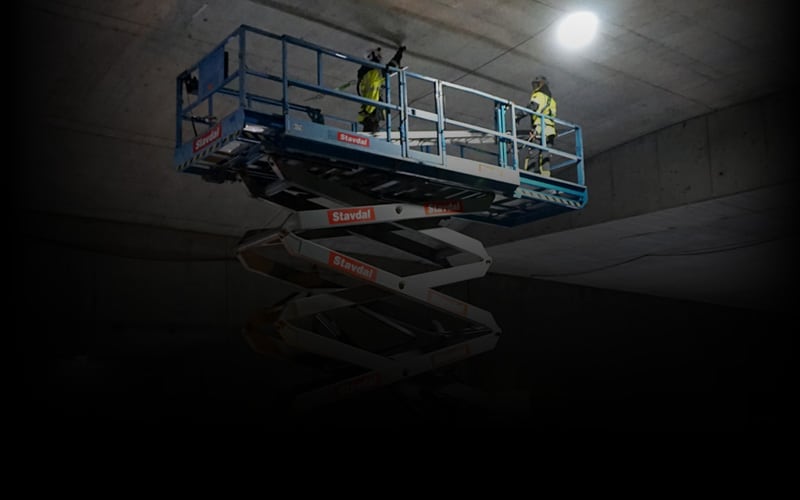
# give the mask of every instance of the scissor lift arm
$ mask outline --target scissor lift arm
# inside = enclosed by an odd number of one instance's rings
[[[274,310],[272,315],[259,314],[250,324],[249,337],[269,335],[254,342],[263,346],[271,342],[274,353],[310,353],[357,367],[362,371],[300,395],[296,402],[303,407],[309,407],[420,374],[491,349],[495,346],[500,330],[492,315],[487,311],[440,292],[435,288],[484,276],[492,261],[479,241],[445,227],[433,227],[416,231],[422,237],[450,247],[472,261],[406,276],[400,275],[314,241],[309,234],[325,238],[327,229],[334,233],[352,229],[363,238],[359,229],[381,224],[399,232],[410,231],[400,222],[418,219],[441,219],[445,214],[445,208],[411,204],[394,203],[295,212],[274,233],[252,235],[241,243],[237,251],[241,263],[249,270],[308,288],[308,292]],[[347,341],[347,336],[336,326],[335,312],[353,308],[394,332],[401,341],[374,351]],[[427,326],[390,313],[398,298],[434,312]],[[276,246],[282,246],[295,263],[298,272],[291,276],[285,272],[286,265],[277,265],[265,255]],[[309,281],[309,268],[303,269],[302,262],[332,272],[324,277]],[[470,206],[476,210],[485,209],[484,201]],[[429,260],[427,255],[417,255],[420,259]],[[274,327],[264,330],[265,322]]]
[[[441,224],[443,218],[458,218],[507,228],[584,207],[587,201],[581,128],[556,117],[559,149],[531,141],[517,129],[514,118],[519,110],[538,120],[545,117],[503,98],[394,67],[386,80],[386,100],[373,101],[328,84],[345,70],[354,73],[363,65],[385,69],[373,63],[301,40],[242,25],[176,80],[176,136],[174,166],[181,172],[198,175],[208,182],[242,182],[251,196],[290,210],[280,227],[248,232],[239,244],[238,257],[246,269],[291,284],[296,290],[279,303],[255,312],[245,327],[246,337],[257,351],[310,362],[324,372],[318,382],[297,397],[298,406],[309,407],[438,369],[495,347],[500,330],[491,313],[442,292],[442,287],[484,276],[492,261],[481,243]],[[399,261],[352,251],[359,245],[338,247],[341,238],[356,238],[403,253],[418,270],[408,275],[394,269]],[[358,124],[336,116],[355,114],[361,104],[375,105],[386,113],[386,126],[380,133],[360,133]],[[445,96],[462,96],[482,103],[473,109],[492,110],[478,122],[468,124],[464,115],[445,115]],[[520,169],[522,150],[553,154],[552,177]],[[422,87],[410,98],[409,87]],[[187,95],[196,95],[194,102],[185,103]]]

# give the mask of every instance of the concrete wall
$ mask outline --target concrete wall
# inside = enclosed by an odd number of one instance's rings
[[[573,429],[641,430],[733,430],[782,424],[780,392],[785,385],[790,345],[779,326],[783,318],[767,318],[753,312],[497,275],[446,287],[444,291],[492,312],[503,330],[497,348],[427,379],[412,399],[401,395],[411,384],[386,389],[337,410],[324,410],[298,420],[278,419],[284,408],[287,387],[311,381],[311,372],[303,367],[263,357],[250,349],[239,331],[250,314],[296,290],[292,287],[246,271],[232,257],[236,241],[230,238],[85,219],[37,215],[15,231],[22,255],[14,260],[13,314],[24,404],[17,407],[25,420],[94,421],[120,420],[143,422],[188,421],[231,423],[277,422],[290,428],[317,429],[335,425],[366,426],[475,426],[512,425],[534,430]],[[484,405],[465,405],[431,390],[431,380],[460,380],[482,395]]]
[[[728,108],[676,124],[586,159],[586,184],[590,187],[588,204],[583,210],[550,218],[507,231],[499,231],[481,226],[470,227],[466,232],[480,238],[487,247],[511,240],[586,226],[672,208],[767,187],[796,182],[798,178],[794,153],[794,118],[797,107],[793,93],[781,92],[767,97]]]

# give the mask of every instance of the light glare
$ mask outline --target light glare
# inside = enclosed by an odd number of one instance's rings
[[[580,11],[569,15],[562,20],[558,27],[557,35],[561,44],[568,48],[573,49],[581,48],[589,44],[596,34],[598,21],[596,16],[592,12],[584,11]]]

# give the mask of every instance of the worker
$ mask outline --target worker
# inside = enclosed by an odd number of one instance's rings
[[[378,101],[383,101],[383,91],[387,73],[390,67],[399,67],[406,47],[401,46],[384,69],[363,65],[358,69],[357,90],[359,96]],[[362,124],[364,132],[377,132],[385,115],[384,110],[370,104],[362,104],[358,116],[358,122]],[[382,60],[381,49],[378,47],[368,52],[367,59],[374,63],[380,64]]]
[[[557,117],[557,102],[552,96],[547,77],[543,76],[537,76],[532,81],[532,91],[529,108],[536,113],[544,115],[544,120],[542,116],[535,114],[531,114],[531,130],[528,140],[537,144],[541,145],[542,135],[542,125],[544,121],[545,140],[548,149],[553,147],[556,134],[555,122],[551,117]],[[550,153],[541,149],[528,148],[531,152],[536,151],[530,156],[526,157],[524,167],[526,171],[535,165],[535,171],[545,176],[550,176]],[[535,159],[533,165],[529,165],[532,155]]]

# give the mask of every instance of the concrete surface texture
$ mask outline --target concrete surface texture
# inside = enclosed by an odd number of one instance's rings
[[[133,410],[122,398],[104,404],[96,397],[135,380],[145,361],[170,365],[145,380],[142,395],[153,391],[163,404],[176,392],[217,406],[213,413],[222,419],[224,394],[236,386],[249,396],[262,388],[240,384],[270,378],[242,344],[236,326],[254,304],[276,300],[286,291],[246,274],[231,257],[231,248],[246,230],[276,225],[286,211],[250,198],[241,184],[211,184],[173,169],[176,77],[242,23],[360,56],[367,48],[408,46],[403,62],[415,71],[526,103],[532,75],[546,74],[559,101],[559,116],[583,127],[589,202],[585,209],[507,230],[455,220],[450,223],[485,243],[495,262],[484,285],[461,285],[502,318],[506,340],[462,377],[494,394],[529,418],[536,405],[551,404],[565,417],[570,407],[608,412],[598,427],[625,428],[623,407],[651,408],[641,427],[710,428],[718,416],[736,414],[723,428],[736,429],[775,423],[787,344],[777,321],[792,312],[789,293],[797,279],[797,176],[793,134],[797,102],[785,59],[790,17],[782,1],[666,1],[633,0],[592,2],[601,21],[596,41],[583,51],[565,51],[555,43],[557,21],[582,2],[397,1],[171,0],[33,0],[15,8],[14,149],[12,204],[13,233],[23,244],[24,264],[13,269],[22,293],[15,321],[33,389],[46,408],[76,396],[86,405],[61,410],[78,418]],[[231,352],[226,361],[247,372],[215,387],[204,360]],[[674,411],[671,418],[655,416],[671,396],[679,409],[696,408],[707,417],[695,422]],[[198,357],[156,355],[170,339],[181,353],[190,346],[210,350]],[[606,392],[587,389],[594,369],[617,381]],[[448,102],[452,118],[477,121],[482,110],[460,108]],[[555,361],[560,352],[570,361],[593,358],[571,374]],[[533,368],[514,354],[542,352]],[[567,427],[593,427],[588,421],[550,419]],[[188,359],[185,376],[175,374],[177,358]],[[513,301],[498,298],[502,289],[518,289]],[[136,361],[102,364],[119,353]],[[527,307],[543,313],[535,320],[522,319]],[[547,402],[530,394],[568,394]],[[578,314],[592,318],[571,325],[565,318]],[[144,357],[136,357],[135,339],[143,339]],[[102,371],[117,365],[119,380]],[[234,398],[246,414],[248,397]],[[642,364],[650,352],[655,360],[650,370]],[[59,335],[67,324],[79,334]],[[609,356],[609,345],[625,346]],[[345,86],[355,75],[341,74]],[[275,64],[266,54],[259,63]]]

